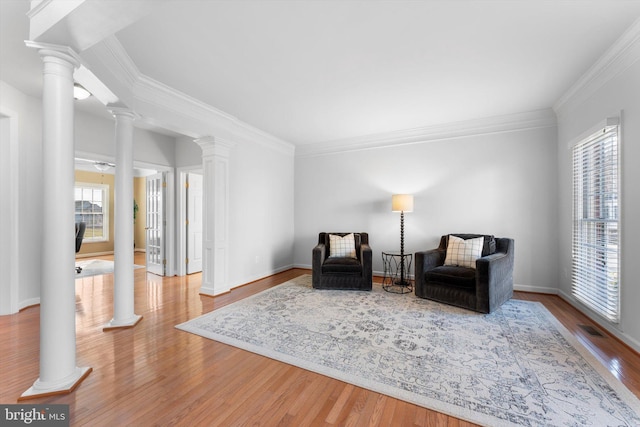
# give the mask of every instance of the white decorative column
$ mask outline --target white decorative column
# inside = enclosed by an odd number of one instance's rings
[[[143,317],[134,313],[134,258],[133,191],[133,136],[134,128],[133,123],[136,117],[135,113],[126,108],[108,106],[116,121],[115,132],[116,145],[114,231],[114,296],[113,300],[114,310],[113,318],[104,326],[103,330],[119,328],[127,328],[135,326]]]
[[[82,380],[91,372],[91,367],[80,368],[76,366],[76,329],[75,325],[76,307],[75,291],[74,200],[74,130],[73,73],[79,62],[76,54],[70,49],[62,46],[44,45],[28,42],[29,47],[37,48],[44,63],[43,80],[43,184],[42,189],[43,209],[42,213],[43,227],[41,244],[42,252],[42,276],[40,288],[40,375],[31,388],[21,395],[20,400],[73,391]]]
[[[200,293],[207,295],[216,295],[227,292],[231,289],[228,280],[228,263],[229,243],[228,239],[229,217],[229,162],[231,150],[235,145],[233,142],[214,137],[205,137],[194,140],[202,148],[203,166],[203,265],[202,282]]]

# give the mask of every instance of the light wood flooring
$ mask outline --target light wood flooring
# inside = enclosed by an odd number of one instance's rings
[[[76,280],[77,366],[94,368],[92,372],[73,393],[31,400],[25,403],[69,404],[72,426],[242,426],[246,425],[281,426],[332,426],[341,425],[386,426],[469,426],[473,424],[223,344],[175,329],[175,325],[311,271],[300,269],[293,269],[235,289],[225,295],[210,297],[199,295],[201,275],[161,278],[138,268],[135,272],[135,312],[144,318],[135,328],[103,332],[102,327],[112,318],[113,274]],[[0,316],[0,403],[16,403],[19,396],[32,385],[39,375],[39,307],[34,305],[14,315]],[[557,296],[516,292],[515,298],[540,301],[617,377],[640,398],[640,356],[610,336],[593,337],[577,325],[596,325]],[[136,263],[144,266],[144,254],[136,254]]]

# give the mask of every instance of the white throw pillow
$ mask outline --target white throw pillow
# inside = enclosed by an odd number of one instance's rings
[[[329,234],[330,242],[330,257],[343,258],[356,258],[355,242],[355,238],[353,232],[344,236]]]
[[[481,257],[484,241],[483,237],[474,238],[465,240],[456,236],[449,235],[449,237],[444,265],[467,267],[475,269],[476,265],[475,260]]]

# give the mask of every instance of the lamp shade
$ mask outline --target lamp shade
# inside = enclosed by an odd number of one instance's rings
[[[392,212],[412,212],[414,203],[413,200],[413,195],[409,194],[397,194],[392,196]]]

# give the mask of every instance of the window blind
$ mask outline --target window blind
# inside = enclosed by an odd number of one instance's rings
[[[609,126],[573,146],[573,180],[572,293],[580,301],[613,323],[619,323],[620,292],[619,271],[619,202],[618,126]]]

